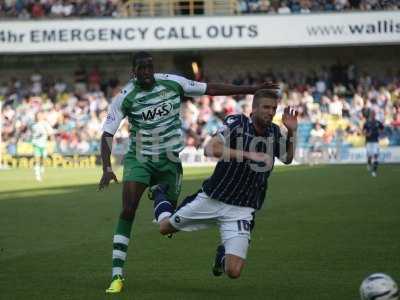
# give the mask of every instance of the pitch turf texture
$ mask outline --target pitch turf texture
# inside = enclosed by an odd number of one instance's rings
[[[112,236],[120,206],[121,185],[113,184],[103,192],[96,191],[101,169],[47,169],[43,183],[35,183],[32,170],[12,170],[0,171],[0,299],[201,299],[210,299],[357,300],[360,281],[371,272],[387,272],[400,282],[400,165],[383,165],[377,178],[370,177],[363,166],[276,167],[271,179],[265,207],[258,213],[246,267],[240,279],[213,278],[210,269],[219,236],[217,228],[193,233],[181,233],[170,239],[160,236],[152,220],[151,202],[144,197],[137,213],[126,265],[126,285],[122,296],[105,296],[104,291],[110,279]],[[182,196],[196,191],[211,168],[185,169]]]

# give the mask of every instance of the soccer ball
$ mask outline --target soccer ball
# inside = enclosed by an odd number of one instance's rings
[[[381,273],[376,273],[368,276],[361,284],[360,289],[361,300],[399,300],[399,290],[395,281],[389,276],[385,274]]]

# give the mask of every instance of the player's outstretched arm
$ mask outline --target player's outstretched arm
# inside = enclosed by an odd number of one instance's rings
[[[102,190],[103,188],[108,186],[111,180],[114,180],[117,184],[118,180],[111,167],[111,159],[110,161],[112,147],[113,137],[113,135],[107,132],[103,132],[101,139],[101,156],[103,168],[103,172],[99,185],[99,190]]]
[[[298,113],[298,112],[293,109],[289,108],[291,107],[286,107],[283,114],[282,119],[283,123],[287,129],[288,130],[286,144],[286,158],[282,162],[286,164],[290,164],[293,160],[294,155],[295,151],[295,143],[296,143],[295,139],[298,123],[297,119]]]
[[[253,86],[242,86],[229,84],[213,83],[207,83],[207,88],[205,94],[212,96],[223,95],[231,95],[250,94],[254,94],[257,90],[264,89],[275,90],[275,91],[279,89],[279,85],[271,82],[266,82],[261,84]]]
[[[273,158],[269,155],[265,153],[257,152],[249,152],[238,149],[235,149],[227,147],[222,139],[218,136],[214,136],[209,140],[205,146],[204,151],[205,156],[210,157],[216,157],[214,158],[229,160],[234,159],[238,160],[249,159],[253,161],[266,163],[267,166],[272,166]]]
[[[211,138],[206,144],[204,148],[204,155],[207,157],[212,157],[220,159],[233,159],[241,157],[243,158],[243,151],[226,147],[224,142],[220,136],[216,135]]]

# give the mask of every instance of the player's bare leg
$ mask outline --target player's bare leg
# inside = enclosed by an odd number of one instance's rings
[[[245,260],[242,258],[238,256],[230,254],[226,254],[225,257],[225,272],[230,278],[235,279],[239,278],[245,264]]]
[[[372,170],[372,157],[370,156],[368,156],[367,161],[367,169],[370,173]]]
[[[35,156],[35,165],[34,167],[36,180],[38,181],[42,181],[42,174],[41,170],[42,166],[42,161],[41,163],[42,157],[40,156]]]
[[[122,203],[122,209],[115,233],[113,239],[112,266],[112,281],[110,287],[105,291],[108,293],[120,293],[123,287],[123,268],[127,255],[127,251],[131,233],[132,226],[137,208],[139,204],[141,197],[147,186],[141,183],[130,181],[123,182]]]
[[[147,187],[145,184],[131,181],[131,182],[127,181],[123,183],[122,208],[121,215],[120,213],[120,218],[127,220],[133,221],[139,203],[142,195]]]
[[[378,161],[378,156],[376,153],[373,158],[372,169],[372,173],[370,174],[374,177],[378,176],[377,175]]]
[[[42,156],[41,158],[40,173],[43,178],[45,170],[44,168],[45,160],[46,157],[48,156],[44,157],[46,156]]]
[[[172,234],[178,232],[178,230],[172,226],[170,222],[168,217],[166,218],[165,218],[159,222],[159,229],[161,234],[163,235],[167,235]]]
[[[236,279],[240,277],[242,271],[245,265],[245,258],[247,250],[248,244],[248,240],[241,238],[235,238],[225,241],[224,245],[220,245],[217,247],[216,254],[213,267],[212,268],[212,272],[214,276],[220,276],[224,273],[232,279]],[[232,251],[232,245],[236,245],[237,250],[241,248],[241,251],[244,256],[243,257],[233,254],[229,253],[225,253],[225,247],[228,247],[228,251]]]

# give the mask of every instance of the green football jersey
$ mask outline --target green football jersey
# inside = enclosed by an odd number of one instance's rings
[[[103,126],[103,131],[107,132],[114,135],[124,118],[128,118],[130,125],[130,142],[129,151],[135,153],[140,152],[143,156],[154,155],[158,155],[170,152],[179,153],[184,147],[182,125],[180,114],[182,100],[184,96],[197,96],[204,95],[206,88],[206,84],[200,82],[192,81],[180,76],[167,74],[155,74],[155,83],[151,90],[144,90],[133,80],[123,87],[119,95],[114,98],[109,108],[107,118]]]
[[[53,130],[48,122],[44,121],[39,121],[41,122],[34,123],[31,128],[32,132],[32,143],[34,146],[41,147],[43,148],[47,146],[48,136],[52,134]]]

